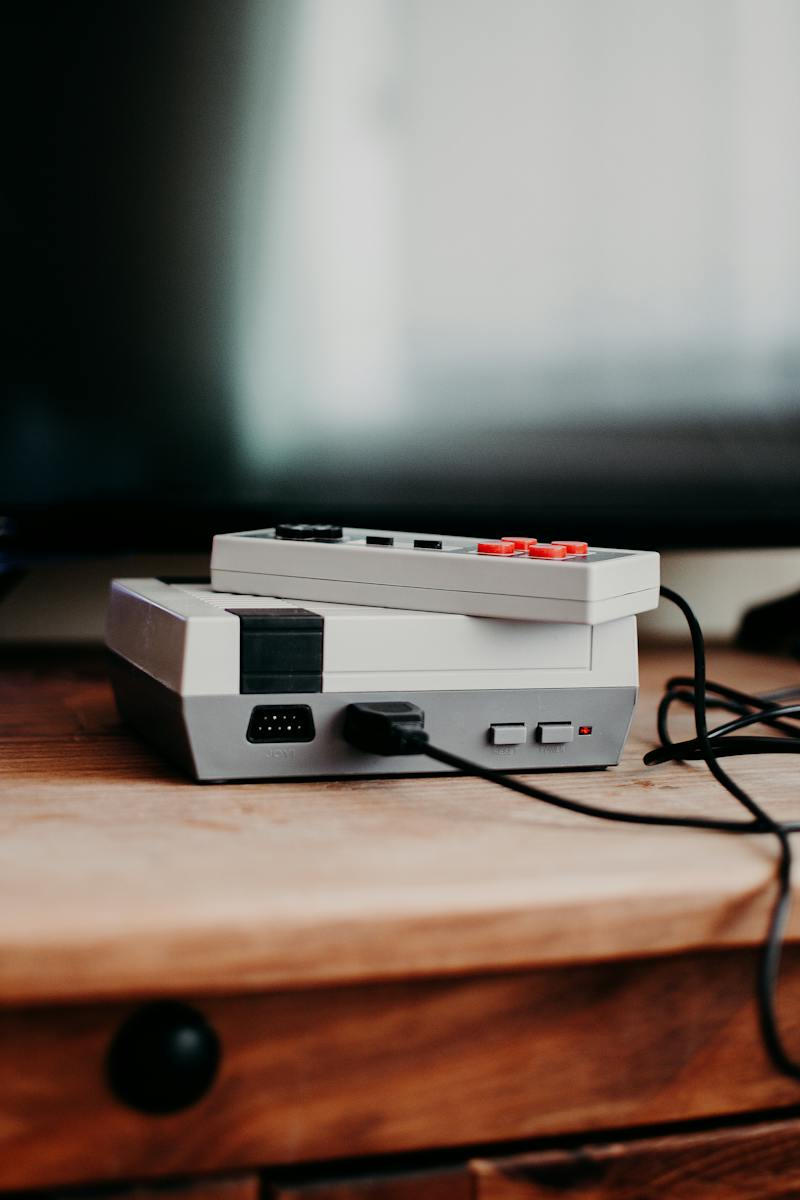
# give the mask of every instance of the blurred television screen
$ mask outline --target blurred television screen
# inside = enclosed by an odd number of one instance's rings
[[[154,545],[167,536],[187,544],[213,530],[292,515],[457,531],[573,533],[598,541],[660,546],[795,541],[800,513],[800,6],[791,0],[306,0],[76,0],[9,7],[3,54],[10,132],[4,199],[10,308],[0,460],[0,505],[23,525],[61,527],[73,537]]]

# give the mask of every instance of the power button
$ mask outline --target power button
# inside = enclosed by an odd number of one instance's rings
[[[572,742],[574,737],[574,728],[572,722],[543,722],[538,725],[536,732],[536,739],[543,744],[560,744]]]

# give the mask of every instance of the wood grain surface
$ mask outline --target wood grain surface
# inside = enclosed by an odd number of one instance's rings
[[[450,1169],[410,1170],[403,1174],[365,1175],[335,1180],[323,1177],[293,1184],[271,1184],[268,1175],[265,1181],[264,1200],[474,1200],[475,1180],[466,1161],[462,1166]]]
[[[107,1193],[103,1200],[260,1200],[261,1188],[259,1177],[255,1172],[235,1176],[209,1177],[193,1180],[165,1181],[151,1185],[140,1185]],[[84,1200],[80,1193],[72,1193],[69,1200]],[[91,1193],[85,1200],[98,1200]]]
[[[798,1105],[800,1087],[774,1071],[761,1046],[754,1001],[755,950],[734,950],[498,975],[309,989],[297,992],[196,1000],[219,1034],[223,1052],[218,1080],[201,1102],[183,1112],[161,1117],[142,1115],[112,1099],[103,1070],[109,1042],[131,1005],[72,1006],[0,1012],[0,1189],[242,1169],[464,1146],[467,1159],[470,1146],[633,1127]],[[790,1048],[800,1053],[800,947],[787,954],[781,996],[783,1029]]]
[[[352,1175],[339,1178],[312,1176],[289,1184],[273,1183],[268,1172],[265,1178],[266,1200],[795,1200],[800,1194],[800,1121],[795,1119],[686,1134],[585,1143],[568,1148],[540,1150],[503,1157],[467,1159],[459,1168],[378,1175]]]
[[[119,724],[100,659],[45,656],[9,660],[3,669],[0,714],[0,1003],[12,1004],[181,993],[232,992],[587,962],[760,942],[773,896],[775,850],[769,839],[616,826],[559,812],[467,777],[203,786],[188,782]],[[623,763],[609,771],[535,776],[568,796],[630,809],[736,815],[739,811],[698,764],[644,768],[640,758],[654,740],[654,708],[666,675],[689,668],[687,652],[650,652],[643,657],[643,695]],[[733,773],[779,817],[800,819],[797,759],[758,756],[733,764]],[[749,689],[769,689],[796,681],[800,668],[791,662],[721,651],[711,655],[711,675]],[[795,913],[789,937],[800,937],[800,912]]]
[[[748,1127],[631,1141],[581,1146],[575,1149],[542,1152],[505,1159],[473,1161],[469,1166],[475,1183],[474,1200],[611,1200],[795,1200],[800,1194],[800,1122],[793,1120]]]

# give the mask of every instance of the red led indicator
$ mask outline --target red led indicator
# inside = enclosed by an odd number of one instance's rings
[[[578,731],[580,736],[591,735],[593,727],[590,725],[580,725]]]
[[[503,556],[510,556],[514,554],[514,546],[508,542],[479,542],[477,546],[477,550],[479,554],[487,554]]]
[[[565,547],[569,554],[584,555],[588,553],[588,546],[586,542],[580,541],[563,541],[556,541],[552,544]]]
[[[512,544],[516,550],[523,551],[527,550],[529,546],[537,544],[537,539],[529,537],[512,537],[508,536],[500,538],[502,542]]]

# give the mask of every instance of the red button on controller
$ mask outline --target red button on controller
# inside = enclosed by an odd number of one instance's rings
[[[479,542],[477,546],[477,550],[479,554],[510,556],[514,554],[515,547],[511,542],[501,541],[499,542]]]
[[[542,543],[528,547],[528,555],[533,558],[548,559],[562,559],[566,557],[567,553],[566,547],[562,545]]]
[[[581,541],[554,541],[553,545],[565,547],[568,553],[582,555],[588,553],[588,544]]]
[[[505,543],[511,543],[516,551],[526,551],[532,545],[537,545],[537,539],[528,537],[504,537],[500,540]]]

